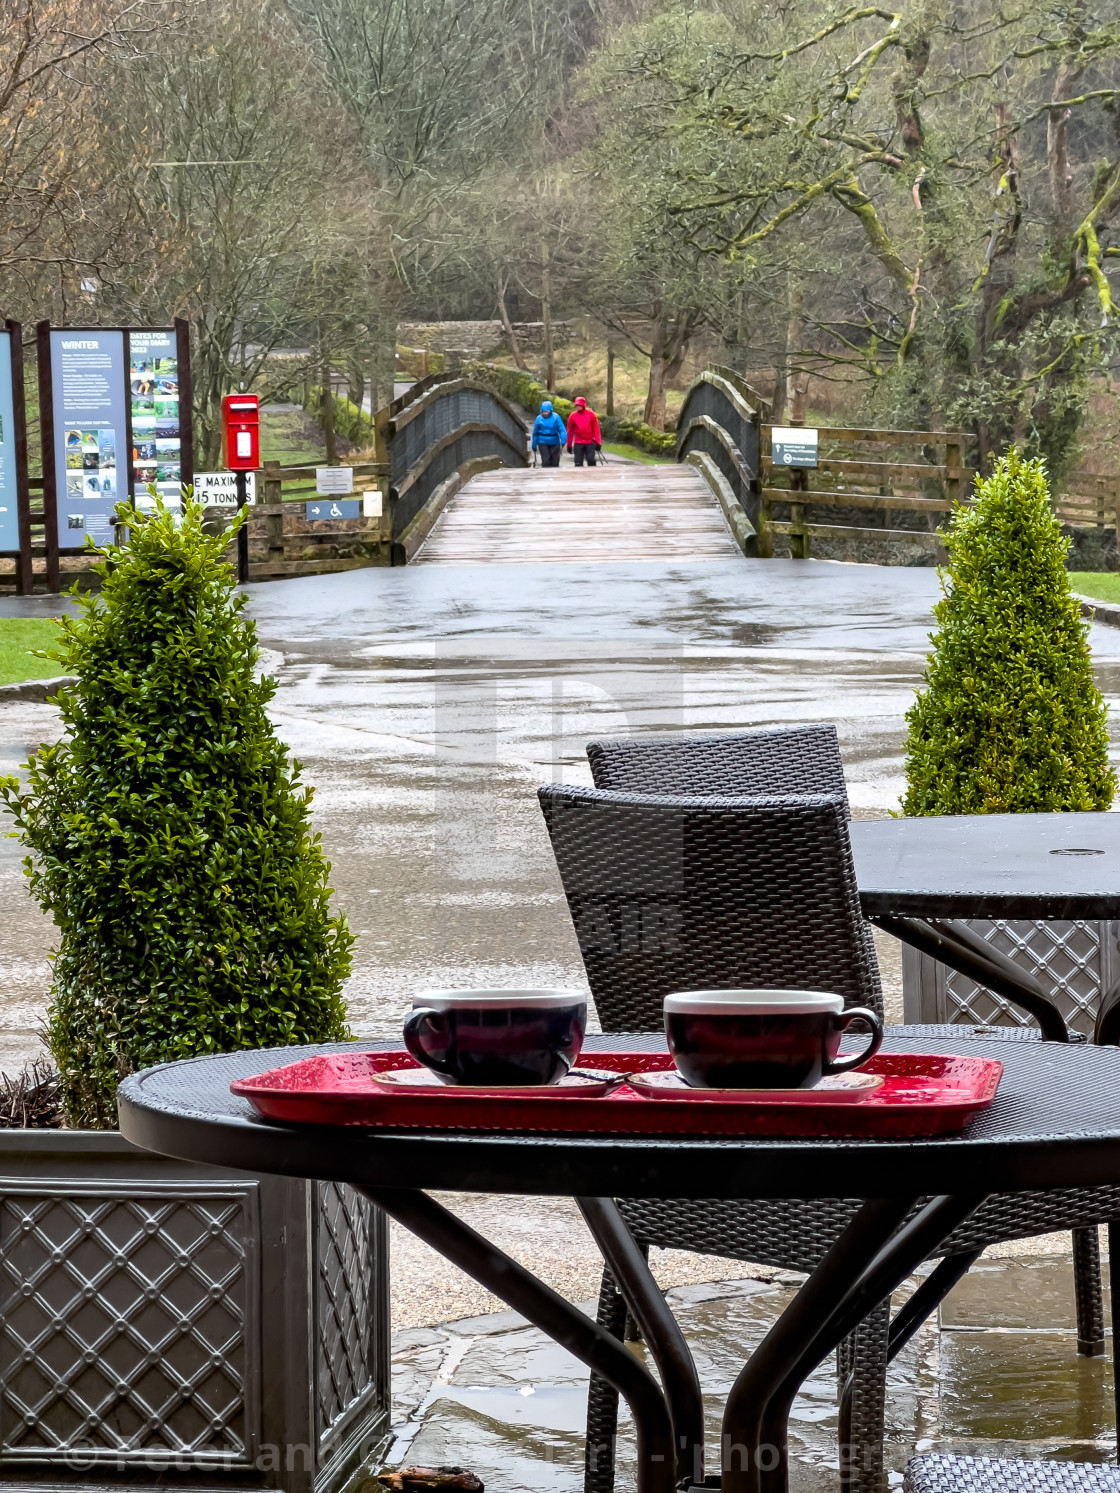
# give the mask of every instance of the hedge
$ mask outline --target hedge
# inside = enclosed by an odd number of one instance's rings
[[[374,444],[375,428],[373,419],[347,398],[335,394],[332,399],[334,431],[356,448],[368,448]],[[312,386],[304,410],[322,425],[322,390],[320,386]]]
[[[561,390],[549,395],[546,388],[528,373],[490,363],[472,362],[463,364],[462,375],[484,382],[504,397],[535,415],[545,400],[551,400],[554,409],[566,420],[574,408],[574,397]],[[658,432],[643,422],[628,420],[615,416],[599,415],[600,430],[605,440],[627,443],[657,456],[672,457],[676,451],[676,435],[673,431]]]

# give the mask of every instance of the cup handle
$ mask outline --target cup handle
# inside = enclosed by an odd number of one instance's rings
[[[404,1022],[403,1036],[406,1049],[417,1062],[438,1073],[454,1076],[452,1069],[447,1062],[446,1051],[429,1051],[424,1042],[424,1037],[429,1034],[438,1040],[447,1036],[447,1024],[442,1013],[431,1008],[414,1008]]]
[[[877,1015],[868,1008],[852,1007],[841,1013],[837,1019],[843,1033],[854,1020],[861,1020],[871,1028],[869,1045],[864,1051],[830,1061],[826,1059],[823,1069],[824,1076],[840,1074],[851,1071],[861,1066],[877,1053],[882,1044],[884,1034],[882,1024]]]

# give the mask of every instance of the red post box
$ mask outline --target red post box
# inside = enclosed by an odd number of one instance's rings
[[[225,468],[234,472],[254,470],[260,468],[259,415],[259,400],[256,394],[238,394],[225,394],[222,405],[222,461]]]

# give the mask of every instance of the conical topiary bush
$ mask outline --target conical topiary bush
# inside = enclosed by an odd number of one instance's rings
[[[975,507],[957,509],[947,540],[950,558],[923,688],[908,714],[906,815],[1107,810],[1117,783],[1107,757],[1106,706],[1093,680],[1086,625],[1071,591],[1064,561],[1069,546],[1052,511],[1044,466],[1012,452],[978,488]]]
[[[79,617],[63,621],[55,657],[79,682],[59,695],[65,738],[30,757],[26,789],[9,777],[0,788],[32,854],[25,864],[32,892],[60,927],[47,1032],[70,1123],[97,1129],[116,1123],[115,1089],[122,1075],[157,1062],[215,1051],[346,1038],[342,991],[353,941],[344,918],[329,911],[328,865],[309,823],[311,790],[303,787],[265,712],[275,682],[255,677],[256,634],[223,554],[229,539],[203,533],[201,507],[188,503],[179,528],[170,512],[128,513],[131,540],[122,551],[103,552],[101,596],[82,599]]]

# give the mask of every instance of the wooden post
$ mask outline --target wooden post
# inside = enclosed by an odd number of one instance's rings
[[[60,592],[58,522],[58,479],[55,448],[53,384],[50,350],[50,322],[43,319],[36,327],[40,422],[40,438],[42,461],[47,590],[52,593]],[[61,481],[66,481],[64,472]]]
[[[773,558],[773,531],[771,527],[771,508],[769,499],[764,495],[766,489],[772,484],[773,478],[771,455],[769,444],[771,427],[763,425],[759,429],[760,473],[760,496],[758,514],[757,557],[762,558]]]
[[[615,384],[615,352],[608,342],[607,355],[606,388],[606,395],[605,414],[612,416],[615,412],[614,404]]]
[[[425,347],[421,349],[421,378],[427,378],[429,373],[429,349]]]
[[[280,463],[274,460],[264,462],[262,488],[262,505],[270,509],[283,503],[283,495]],[[284,539],[284,516],[282,511],[277,513],[267,512],[264,526],[269,560],[278,555],[281,560],[286,558]]]
[[[795,501],[792,494],[808,491],[808,471],[803,468],[791,468],[790,475],[791,502],[790,511],[791,533],[789,537],[791,558],[808,559],[810,541],[805,529],[806,509],[804,503]],[[804,425],[804,415],[789,419],[791,426]]]
[[[961,502],[963,485],[962,480],[959,476],[951,476],[946,479],[945,486],[946,499],[955,506]],[[957,443],[947,443],[946,448],[945,462],[949,468],[963,468],[963,444]]]
[[[26,419],[25,380],[22,333],[22,325],[8,318],[5,324],[9,336],[14,426],[13,436],[15,455],[17,526],[19,552],[16,562],[15,576],[17,595],[31,595],[34,590]]]

